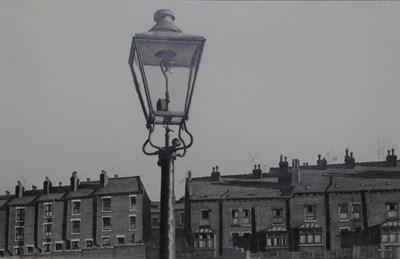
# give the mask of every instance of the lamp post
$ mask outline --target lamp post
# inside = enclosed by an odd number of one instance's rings
[[[186,124],[196,79],[205,41],[204,37],[186,34],[181,31],[173,22],[175,17],[171,11],[164,9],[157,11],[154,15],[155,26],[145,33],[136,33],[133,37],[129,61],[136,91],[145,117],[148,137],[141,148],[146,155],[159,155],[158,164],[161,168],[161,193],[160,198],[161,210],[159,259],[175,259],[175,228],[174,205],[175,201],[174,190],[174,160],[178,157],[183,157],[193,142],[192,134],[188,130]],[[163,147],[159,146],[152,141],[152,135],[157,127],[161,125],[165,128],[165,142]],[[173,132],[173,127],[178,128],[177,137],[170,141],[170,132]],[[149,145],[155,150],[151,153],[145,149]],[[183,137],[184,132],[190,140],[187,144]]]

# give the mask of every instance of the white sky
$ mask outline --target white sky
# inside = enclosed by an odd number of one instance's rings
[[[101,170],[122,176],[140,175],[152,200],[159,200],[160,169],[156,164],[157,158],[144,156],[141,147],[147,136],[143,114],[134,88],[128,62],[132,34],[146,31],[154,25],[153,14],[157,9],[168,8],[176,14],[175,24],[187,33],[201,35],[207,39],[192,104],[188,126],[194,136],[194,144],[185,157],[176,159],[176,198],[183,196],[184,182],[180,183],[189,168],[194,176],[210,175],[213,166],[219,165],[221,174],[242,174],[251,172],[251,156],[259,153],[254,162],[269,166],[277,166],[280,153],[314,165],[319,153],[325,154],[324,147],[342,163],[346,146],[353,151],[357,161],[378,161],[378,140],[382,147],[400,149],[400,35],[400,3],[379,1],[359,2],[238,2],[201,2],[65,1],[1,1],[0,37],[1,63],[0,77],[1,111],[0,195],[7,189],[13,191],[17,180],[26,179],[27,190],[33,184],[41,187],[46,175],[56,184],[60,181],[67,185],[72,171],[77,171],[82,181],[88,177],[98,180]]]

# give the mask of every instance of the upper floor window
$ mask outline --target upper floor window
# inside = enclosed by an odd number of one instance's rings
[[[310,221],[310,220],[312,221],[316,219],[315,206],[316,205],[306,205],[305,208],[305,219],[306,221]]]
[[[104,217],[102,218],[103,222],[103,230],[108,231],[106,230],[111,230],[111,217]]]
[[[124,245],[125,243],[125,236],[118,236],[116,237],[117,239],[117,244],[120,245]]]
[[[273,223],[276,224],[282,224],[283,222],[283,209],[273,209]]]
[[[154,216],[153,218],[152,216],[152,227],[159,227],[160,223],[160,220],[158,216]]]
[[[50,224],[45,224],[44,227],[44,237],[51,237],[52,235],[52,225]]]
[[[79,201],[72,201],[72,214],[78,215],[76,214],[81,214],[81,202]]]
[[[53,217],[53,204],[51,203],[45,203],[44,206],[44,217],[48,218]]]
[[[387,214],[388,218],[397,218],[398,216],[398,208],[397,203],[386,203],[387,210]]]
[[[210,225],[210,215],[209,210],[202,210],[201,213],[201,225]]]
[[[129,230],[135,230],[136,228],[136,216],[129,216]]]
[[[80,232],[80,222],[79,220],[76,220],[72,221],[72,233],[75,234],[79,234]]]
[[[111,211],[111,197],[105,197],[103,198],[102,199],[102,211]]]
[[[25,208],[16,208],[16,222],[23,222],[25,219]]]
[[[184,224],[185,220],[185,216],[183,212],[179,213],[179,222],[180,224]]]
[[[238,225],[239,223],[239,211],[238,209],[234,209],[231,211],[232,221],[232,225]]]
[[[130,210],[135,210],[136,208],[136,195],[131,195],[129,196],[130,204]]]
[[[71,246],[73,250],[78,250],[79,248],[79,240],[72,240],[71,242]]]
[[[339,220],[348,220],[349,218],[348,204],[339,204]]]
[[[250,225],[251,223],[250,217],[251,213],[250,209],[243,209],[243,225]]]
[[[24,239],[24,228],[22,227],[16,227],[15,230],[15,240],[18,241],[23,241]]]
[[[360,204],[353,204],[352,207],[353,219],[357,220],[361,218],[361,208]]]

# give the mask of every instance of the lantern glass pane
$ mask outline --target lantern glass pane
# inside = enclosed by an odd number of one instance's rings
[[[188,110],[194,82],[195,73],[197,69],[200,55],[199,50],[203,44],[202,41],[186,41],[143,39],[136,39],[140,55],[140,60],[142,64],[150,98],[151,106],[156,124],[180,124],[182,120],[188,112]],[[168,69],[164,65],[168,63]]]
[[[143,108],[146,119],[147,120],[150,113],[150,104],[148,100],[145,87],[145,83],[141,73],[138,58],[137,50],[136,47],[132,53],[132,60],[130,61],[131,67],[133,70],[135,85],[136,90],[138,95],[141,102],[142,108]]]

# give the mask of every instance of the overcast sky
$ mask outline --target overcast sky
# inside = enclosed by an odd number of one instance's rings
[[[26,188],[30,190],[32,184],[41,187],[46,175],[56,184],[62,182],[67,185],[72,172],[76,170],[81,180],[88,178],[98,180],[102,169],[112,175],[127,176],[140,175],[152,200],[159,200],[160,172],[156,157],[148,157],[142,153],[141,147],[147,136],[144,119],[134,87],[128,63],[131,40],[133,34],[148,31],[154,24],[153,15],[156,10],[164,8],[172,10],[176,17],[175,24],[187,33],[201,35],[207,39],[193,99],[188,127],[194,136],[194,144],[185,157],[176,159],[176,198],[183,196],[185,171],[191,170],[194,177],[210,175],[213,166],[218,165],[222,174],[242,174],[251,172],[252,158],[264,168],[278,165],[280,154],[312,164],[316,163],[317,155],[330,151],[330,159],[337,155],[337,162],[343,162],[345,147],[353,152],[357,161],[378,161],[378,140],[381,147],[400,149],[400,35],[400,5],[399,1],[337,2],[262,2],[210,2],[63,1],[1,1],[0,46],[1,61],[0,82],[1,86],[0,193],[14,189],[16,182],[26,180]],[[163,137],[162,128],[155,133]]]

